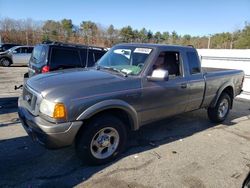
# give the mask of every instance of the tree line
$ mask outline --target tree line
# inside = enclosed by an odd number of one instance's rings
[[[17,20],[9,18],[4,18],[0,20],[0,35],[3,43],[16,43],[26,45],[34,45],[43,41],[57,41],[83,44],[110,47],[115,44],[123,42],[153,43],[164,44],[191,45],[197,48],[210,48],[221,49],[219,48],[228,49],[243,49],[250,48],[250,24],[246,21],[244,28],[233,32],[227,32],[219,33],[208,36],[192,36],[188,34],[184,35],[180,35],[175,31],[166,31],[162,32],[158,31],[154,33],[150,29],[143,28],[139,30],[135,29],[128,25],[120,29],[115,28],[113,25],[106,27],[91,21],[84,21],[79,25],[74,25],[71,19],[63,19],[60,21],[48,20],[43,22],[30,19],[22,20]]]

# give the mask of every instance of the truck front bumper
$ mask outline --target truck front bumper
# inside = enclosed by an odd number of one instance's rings
[[[38,116],[34,116],[24,108],[20,106],[19,105],[18,115],[19,113],[20,120],[24,128],[33,141],[37,141],[41,144],[48,148],[52,149],[59,148],[71,145],[74,141],[76,135],[82,124],[82,122],[80,121],[61,123],[57,124],[49,122],[45,120]]]

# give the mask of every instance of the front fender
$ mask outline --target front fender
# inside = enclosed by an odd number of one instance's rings
[[[138,115],[135,109],[129,104],[121,100],[115,99],[113,100],[106,100],[98,103],[88,108],[81,113],[77,118],[77,120],[84,120],[89,118],[96,114],[105,110],[111,109],[115,109],[117,108],[125,111],[128,113],[130,120],[132,123],[132,129],[135,130],[139,129],[139,120]]]

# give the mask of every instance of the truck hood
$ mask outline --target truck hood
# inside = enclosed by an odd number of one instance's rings
[[[114,84],[126,79],[126,78],[119,75],[109,73],[102,70],[90,69],[86,69],[80,68],[78,69],[67,69],[44,74],[40,74],[31,78],[27,80],[27,85],[37,92],[42,94],[43,97],[52,100],[56,100],[61,101],[66,97],[75,98],[85,96],[93,95],[107,91],[109,92],[113,90],[122,89],[118,86],[114,87]],[[108,86],[113,85],[110,87]]]

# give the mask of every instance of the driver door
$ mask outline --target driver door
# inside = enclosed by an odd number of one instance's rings
[[[160,81],[152,81],[145,78],[143,82],[143,91],[142,95],[143,101],[143,109],[141,112],[142,124],[150,123],[150,122],[161,119],[184,112],[187,104],[188,104],[188,91],[187,87],[188,81],[183,75],[182,66],[182,61],[180,57],[180,52],[171,52],[167,51],[169,52],[164,52],[159,54],[169,54],[164,57],[164,65],[170,74],[168,80]],[[172,70],[170,65],[175,63],[179,66]],[[173,61],[170,63],[171,56]],[[156,59],[155,63],[158,61]],[[174,73],[177,75],[172,75]],[[169,65],[165,64],[169,63]],[[154,70],[154,65],[153,68]]]

